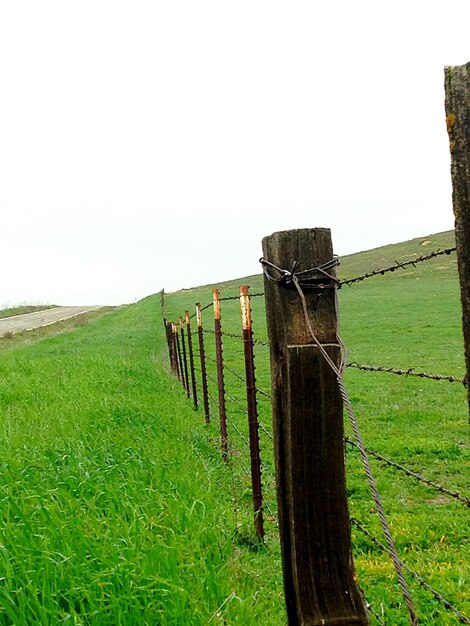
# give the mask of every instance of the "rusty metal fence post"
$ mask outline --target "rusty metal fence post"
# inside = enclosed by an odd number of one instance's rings
[[[166,332],[168,345],[170,364],[171,370],[174,375],[177,376],[177,365],[176,346],[174,337],[173,326],[172,322],[166,322]]]
[[[176,324],[173,324],[173,331],[176,349],[176,355],[177,357],[176,361],[177,369],[177,375],[184,387],[184,377],[182,359],[180,342],[179,337],[178,328]]]
[[[226,412],[225,395],[224,372],[221,321],[220,293],[218,289],[213,289],[213,296],[214,322],[217,372],[218,392],[218,398],[220,425],[221,445],[223,460],[228,463],[227,419]]]
[[[251,307],[249,293],[249,287],[243,285],[240,289],[240,301],[242,320],[246,384],[250,452],[253,508],[254,512],[254,523],[257,536],[262,540],[264,536],[263,505],[262,495],[261,464],[259,441],[259,428],[257,402],[257,396],[254,359]]]
[[[185,316],[187,335],[188,348],[191,379],[192,395],[193,397],[194,407],[196,411],[198,408],[198,401],[196,383],[195,374],[194,359],[192,338],[189,311],[185,310]]]
[[[183,374],[183,385],[185,389],[187,398],[191,397],[190,396],[190,392],[188,372],[188,368],[186,347],[183,318],[180,316],[180,329],[182,352],[182,358],[184,371]]]
[[[205,421],[206,423],[210,423],[210,413],[207,381],[206,362],[203,329],[201,303],[196,303],[196,315],[198,331],[199,348],[200,356],[201,373],[204,409]]]

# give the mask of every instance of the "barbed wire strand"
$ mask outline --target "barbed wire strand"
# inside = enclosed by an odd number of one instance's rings
[[[372,277],[395,271],[398,269],[403,269],[409,266],[416,266],[416,264],[430,260],[441,255],[448,255],[456,251],[456,246],[442,250],[439,249],[426,255],[422,255],[414,259],[403,262],[395,261],[394,265],[368,272],[351,279],[341,280],[339,285],[351,285]]]
[[[367,454],[368,454],[389,466],[397,469],[403,472],[409,476],[461,502],[470,508],[470,498],[467,497],[455,491],[450,490],[443,486],[409,469],[404,466],[393,461],[365,447]],[[356,442],[345,436],[345,442],[353,446],[358,447]]]
[[[453,376],[436,374],[431,374],[424,372],[419,372],[411,368],[404,370],[395,368],[380,366],[371,366],[357,363],[355,360],[346,365],[346,367],[358,369],[363,371],[392,373],[398,375],[413,376],[421,378],[425,378],[439,381],[444,380],[451,382],[458,382],[466,385],[466,380],[467,379]]]
[[[220,335],[244,341],[244,339],[243,335],[239,334],[222,331]],[[259,345],[265,347],[269,347],[269,343],[262,340],[257,339],[253,338],[253,342],[255,345]],[[215,330],[211,329],[208,329],[204,328],[202,333],[209,334],[215,334]]]
[[[236,378],[245,384],[246,387],[247,382],[245,378],[224,363],[224,370],[226,370],[230,373]],[[216,359],[213,358],[208,355],[206,355],[206,359],[214,363],[217,363]]]
[[[263,269],[268,279],[282,285],[294,284],[300,298],[307,328],[315,344],[327,363],[335,374],[340,391],[354,434],[372,495],[388,547],[388,552],[393,563],[406,605],[407,605],[412,626],[416,626],[419,622],[411,595],[403,571],[403,564],[398,554],[385,514],[381,500],[362,439],[349,395],[345,387],[343,375],[345,366],[346,352],[345,346],[339,336],[337,338],[341,352],[341,361],[338,368],[316,336],[309,315],[306,299],[302,289],[302,285],[295,272],[298,263],[294,264],[292,272],[278,267],[262,258]],[[330,268],[337,264],[337,258],[309,271],[309,274],[323,272],[326,267]],[[277,279],[269,274],[267,267],[274,268],[279,272],[281,278]]]
[[[414,579],[418,581],[420,585],[431,593],[439,603],[441,603],[446,609],[451,611],[457,615],[461,623],[466,624],[470,624],[470,619],[464,614],[448,600],[445,598],[437,591],[424,579],[415,571],[404,563],[403,564],[404,568]],[[351,523],[367,536],[372,542],[384,552],[388,552],[387,548],[359,522],[355,518],[351,517]]]

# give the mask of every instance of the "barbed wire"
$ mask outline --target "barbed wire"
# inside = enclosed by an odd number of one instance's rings
[[[226,370],[230,373],[236,378],[242,382],[246,385],[247,383],[246,379],[234,370],[228,366],[224,363],[223,368],[224,366],[224,370]],[[205,356],[207,361],[208,360],[217,364],[217,360],[213,358],[206,354]]]
[[[467,383],[466,378],[444,375],[426,373],[417,371],[413,367],[405,370],[390,367],[378,366],[371,366],[357,363],[355,360],[346,365],[346,367],[359,369],[359,370],[375,372],[384,372],[398,375],[413,376],[421,378],[425,378],[439,381],[443,380],[451,382],[458,382],[466,385]]]
[[[249,441],[248,439],[240,430],[230,417],[227,416],[227,423],[231,426],[232,426],[234,430],[244,442],[245,444],[249,446]]]
[[[242,341],[246,340],[245,339],[242,334],[231,333],[223,331],[221,331],[221,335],[236,339],[238,339]],[[269,343],[268,342],[253,338],[253,343],[256,345],[260,345],[265,347],[269,347]],[[215,334],[215,330],[211,329],[208,329],[204,328],[202,333],[212,334],[210,335]]]
[[[258,393],[265,398],[272,400],[272,396],[267,392],[264,391],[257,387],[256,388],[257,393]]]
[[[424,588],[432,594],[436,600],[444,606],[447,610],[451,611],[456,615],[457,615],[461,623],[466,624],[470,624],[470,619],[465,615],[447,599],[445,598],[415,571],[404,563],[403,566],[408,573],[412,577],[419,582],[420,586]],[[387,553],[387,548],[355,518],[351,517],[351,523],[362,532],[378,547],[383,551]]]
[[[389,466],[399,470],[411,477],[425,484],[430,487],[455,499],[470,507],[470,498],[467,497],[455,491],[450,490],[443,486],[399,464],[385,457],[378,453],[367,448],[365,448],[368,454]],[[350,439],[349,437],[345,437],[345,442],[351,446],[358,447],[355,441]]]
[[[270,439],[273,439],[273,434],[269,431],[260,423],[258,425],[260,430],[266,434]]]
[[[414,259],[402,262],[396,261],[394,265],[368,272],[351,279],[341,280],[340,282],[340,286],[346,285],[350,286],[351,285],[372,277],[385,274],[389,272],[393,272],[399,269],[403,269],[411,265],[415,267],[417,263],[421,263],[442,255],[448,255],[456,251],[456,246],[442,250],[439,249],[426,255],[422,255]]]

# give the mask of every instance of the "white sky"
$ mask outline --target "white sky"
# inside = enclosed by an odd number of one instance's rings
[[[239,277],[260,271],[261,238],[277,230],[320,226],[331,227],[335,251],[341,255],[452,228],[450,161],[445,124],[443,67],[470,62],[469,0],[322,1],[128,0],[0,0],[0,305],[24,302],[52,302],[57,304],[126,303],[153,293]]]

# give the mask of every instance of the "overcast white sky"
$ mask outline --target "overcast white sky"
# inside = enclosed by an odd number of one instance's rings
[[[332,228],[335,253],[345,254],[452,228],[450,164],[444,109],[443,67],[470,62],[469,0],[322,1],[92,0],[0,0],[0,305],[24,302],[48,302],[60,304],[125,303],[159,291],[199,285],[258,272],[262,237],[280,229],[323,226]]]

